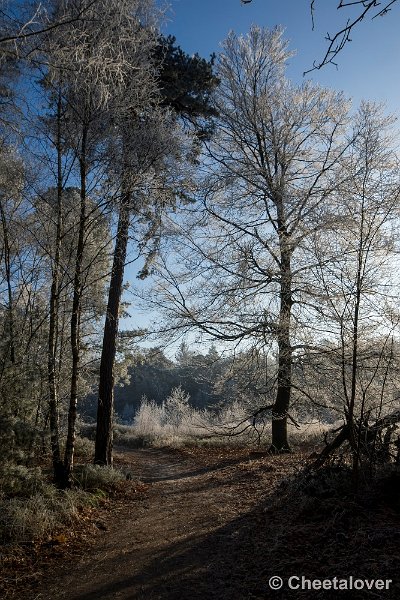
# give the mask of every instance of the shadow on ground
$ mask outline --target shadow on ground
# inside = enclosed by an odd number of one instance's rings
[[[193,478],[209,473],[248,462],[249,458],[248,454],[235,458],[222,458],[215,461],[215,464],[208,464],[200,467],[188,460],[182,467],[182,455],[169,448],[163,448],[159,449],[143,449],[134,451],[136,455],[151,456],[151,462],[144,467],[139,461],[137,466],[130,469],[130,475],[134,478],[136,477],[144,483],[149,483],[175,481],[180,479]],[[134,452],[118,447],[121,457],[121,450],[126,457]],[[115,463],[118,465],[118,458]]]
[[[400,554],[399,496],[376,494],[355,497],[345,484],[338,486],[337,478],[328,475],[322,482],[304,478],[302,473],[290,481],[279,486],[271,498],[265,490],[265,497],[252,509],[219,526],[217,521],[211,523],[213,515],[203,516],[210,526],[203,532],[200,527],[192,532],[185,529],[185,520],[180,519],[181,537],[172,541],[168,539],[168,533],[158,547],[126,544],[113,554],[108,554],[106,549],[98,563],[86,574],[91,581],[90,585],[83,583],[68,590],[67,600],[106,600],[110,599],[139,600],[253,600],[297,598],[301,599],[374,598],[393,600],[400,597],[400,581],[397,574]],[[344,579],[352,576],[356,579],[393,579],[389,590],[339,590],[288,590],[287,583],[289,576],[303,576],[312,579]],[[224,486],[224,481],[214,481],[215,489],[201,479],[197,482],[197,490],[190,489],[194,494],[207,488],[209,493]],[[283,590],[270,590],[268,583],[272,576],[280,576],[284,582]],[[171,498],[176,493],[175,510],[179,512],[179,503],[185,490],[178,489],[163,492]],[[77,567],[74,580],[85,578],[85,567]],[[236,501],[241,488],[235,487]],[[191,473],[200,475],[203,469]],[[155,531],[160,524],[154,522]],[[182,478],[191,476],[189,471]],[[148,535],[153,535],[150,527]]]

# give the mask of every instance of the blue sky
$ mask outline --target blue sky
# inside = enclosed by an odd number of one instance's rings
[[[288,74],[294,81],[301,81],[304,71],[311,67],[314,60],[321,59],[327,46],[325,36],[328,31],[332,33],[345,24],[347,17],[360,8],[336,10],[338,0],[315,0],[315,28],[312,32],[309,0],[252,0],[252,4],[243,4],[238,0],[170,0],[170,9],[167,13],[164,31],[174,35],[182,49],[190,53],[196,52],[207,58],[212,51],[218,53],[221,42],[230,30],[246,33],[253,24],[272,28],[277,25],[284,26],[292,49],[297,51],[297,55],[290,62]],[[319,71],[306,76],[328,87],[342,90],[358,104],[361,99],[384,101],[390,112],[400,113],[400,84],[398,60],[400,56],[400,37],[398,32],[400,23],[400,2],[393,5],[393,9],[387,16],[363,21],[352,34],[352,43],[347,46],[338,58],[338,69],[330,65]]]
[[[164,33],[174,35],[182,49],[191,54],[196,52],[205,57],[220,51],[220,43],[231,29],[239,33],[246,33],[253,23],[270,28],[281,25],[285,28],[291,49],[298,52],[290,61],[287,76],[299,83],[303,78],[303,72],[311,67],[314,60],[321,60],[327,48],[326,33],[333,33],[344,25],[351,12],[336,11],[337,0],[316,0],[315,27],[313,32],[309,0],[252,0],[251,4],[243,4],[238,0],[170,0],[170,6],[163,29]],[[400,82],[398,62],[400,55],[400,38],[398,31],[400,20],[400,1],[388,15],[374,20],[367,19],[353,32],[352,41],[338,57],[338,68],[328,65],[321,70],[312,72],[306,76],[323,85],[343,91],[347,97],[352,98],[356,107],[362,99],[384,102],[391,113],[400,114]],[[149,317],[137,310],[137,301],[127,293],[126,300],[132,300],[132,305],[128,311],[133,318],[122,320],[122,327],[146,326]],[[135,264],[128,267],[126,275],[134,288],[146,289],[148,284],[139,283],[136,277],[139,268]]]

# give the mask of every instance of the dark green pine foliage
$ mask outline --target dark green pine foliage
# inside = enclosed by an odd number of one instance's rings
[[[176,38],[172,36],[160,36],[159,43],[154,56],[155,63],[159,65],[159,77],[158,81],[162,106],[172,109],[185,126],[195,134],[198,144],[194,144],[194,157],[200,149],[201,143],[209,139],[213,132],[213,117],[218,115],[211,101],[212,92],[219,84],[219,79],[213,74],[215,55],[211,55],[209,60],[200,57],[197,53],[191,56],[176,45]],[[151,256],[157,253],[159,241],[156,235],[152,234],[153,243],[146,257],[145,263],[138,275],[138,279],[146,279],[150,274],[148,265],[151,261]],[[181,190],[175,190],[176,195],[184,202],[192,201]]]
[[[197,53],[190,56],[177,45],[175,36],[161,37],[155,58],[160,65],[159,76],[159,84],[163,105],[172,108],[188,127],[193,128],[199,139],[208,139],[212,132],[212,117],[217,115],[210,101],[212,92],[220,82],[213,72],[215,55],[211,55],[209,60],[200,57]]]

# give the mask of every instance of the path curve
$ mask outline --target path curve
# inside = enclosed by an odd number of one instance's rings
[[[35,599],[44,600],[168,600],[245,599],[265,598],[265,589],[256,590],[247,579],[251,575],[239,573],[240,541],[245,536],[246,522],[259,503],[281,478],[278,467],[271,457],[255,460],[248,454],[217,457],[213,462],[196,459],[196,452],[192,457],[164,449],[125,450],[120,456],[124,469],[133,476],[150,485],[147,494],[136,501],[131,501],[109,520],[107,531],[99,532],[89,553],[55,574],[49,574]],[[283,461],[293,459],[282,457]]]

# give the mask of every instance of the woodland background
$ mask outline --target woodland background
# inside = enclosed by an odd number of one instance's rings
[[[309,432],[317,443],[316,469],[336,460],[355,488],[387,471],[399,478],[399,245],[400,169],[396,120],[381,106],[365,100],[358,108],[341,94],[306,81],[296,85],[284,75],[291,54],[282,29],[253,28],[245,35],[229,34],[219,55],[206,59],[185,53],[174,38],[161,36],[162,11],[150,0],[50,0],[37,5],[1,3],[0,81],[0,348],[1,537],[8,541],[50,532],[89,500],[82,488],[97,489],[124,478],[113,465],[113,442],[139,446],[167,444],[250,443],[267,448],[272,455],[289,453]],[[150,327],[120,328],[120,319],[128,309],[133,320],[138,307],[155,317]],[[125,267],[135,264],[137,282],[126,282]],[[174,356],[166,348],[179,347]]]

